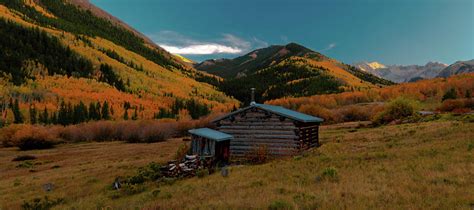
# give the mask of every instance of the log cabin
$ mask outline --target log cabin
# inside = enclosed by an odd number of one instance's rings
[[[319,146],[319,124],[324,121],[320,118],[304,114],[278,106],[253,103],[249,106],[241,109],[224,116],[213,121],[216,126],[216,130],[230,135],[234,137],[230,142],[230,149],[231,157],[243,157],[259,148],[265,148],[270,156],[287,156],[297,154],[312,147]]]
[[[319,127],[323,120],[321,118],[294,111],[280,106],[269,105],[265,104],[259,104],[254,101],[254,89],[252,89],[252,101],[248,107],[242,108],[212,121],[215,125],[217,131],[221,133],[227,134],[233,137],[229,142],[230,158],[235,159],[244,158],[249,155],[260,149],[264,149],[266,153],[271,156],[288,156],[295,155],[310,148],[319,146]]]

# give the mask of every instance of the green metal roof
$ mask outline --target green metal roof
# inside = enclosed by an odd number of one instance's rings
[[[274,113],[278,115],[284,116],[297,121],[306,122],[323,122],[323,119],[292,110],[279,106],[270,105],[262,104],[256,104],[255,106],[259,107],[263,109]]]
[[[228,134],[215,130],[207,128],[200,128],[198,129],[194,129],[187,131],[190,133],[194,135],[200,136],[209,139],[214,140],[220,142],[218,141],[232,140],[234,137]]]
[[[278,106],[271,105],[254,103],[249,106],[238,110],[228,114],[224,116],[213,121],[214,122],[216,122],[236,114],[254,107],[259,108],[266,111],[285,117],[289,118],[293,120],[306,123],[313,122],[321,122],[325,121],[321,118],[320,118],[295,111],[279,106]]]

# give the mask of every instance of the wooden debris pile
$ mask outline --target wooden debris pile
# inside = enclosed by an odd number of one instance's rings
[[[171,161],[169,161],[167,165],[161,167],[160,170],[163,176],[166,177],[178,178],[181,177],[191,177],[196,176],[196,172],[199,170],[206,169],[212,169],[212,160],[208,158],[201,158],[196,155],[186,155],[183,161],[179,162],[175,160]]]

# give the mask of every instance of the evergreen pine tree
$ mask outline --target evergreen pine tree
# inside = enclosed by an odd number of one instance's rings
[[[45,107],[42,113],[39,114],[39,123],[43,124],[45,125],[49,123],[49,115],[46,107]]]
[[[456,90],[453,88],[452,88],[449,90],[443,95],[442,100],[443,101],[450,99],[456,99],[457,97]]]
[[[37,124],[37,114],[36,107],[34,105],[30,104],[29,115],[30,113],[30,124]]]
[[[125,120],[129,120],[128,111],[126,108],[124,114],[123,119]]]
[[[97,116],[96,120],[100,120],[102,119],[102,115],[101,111],[102,107],[100,101],[98,101],[96,105],[96,112]]]
[[[69,101],[66,107],[66,125],[69,125],[74,123],[74,110],[72,105]]]
[[[79,123],[86,122],[88,118],[87,109],[87,108],[83,102],[81,100],[80,103],[78,105],[74,106],[73,115],[73,124],[77,124]]]
[[[138,118],[138,108],[139,107],[135,106],[134,114],[132,116],[132,120],[137,120]]]
[[[101,112],[102,118],[104,120],[110,120],[109,106],[107,101],[104,101]]]
[[[58,124],[58,116],[57,112],[52,112],[50,117],[49,120],[50,124]]]
[[[59,108],[57,116],[57,123],[62,125],[64,126],[68,124],[68,112],[66,103],[63,101],[62,101]]]
[[[19,124],[23,123],[23,117],[19,107],[19,103],[18,99],[15,99],[15,101],[13,105],[12,106],[12,111],[14,115],[14,122],[15,124]]]
[[[91,102],[89,106],[89,120],[97,120],[97,116],[96,107],[95,103]]]

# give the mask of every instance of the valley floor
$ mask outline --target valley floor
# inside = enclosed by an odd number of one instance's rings
[[[0,209],[11,209],[20,208],[21,203],[25,200],[29,201],[37,197],[63,198],[64,202],[54,208],[63,209],[95,209],[109,206],[113,208],[132,209],[136,208],[165,209],[199,208],[210,209],[272,208],[323,209],[472,209],[474,205],[474,133],[474,123],[455,121],[438,121],[423,123],[385,126],[377,128],[348,128],[344,126],[322,127],[321,132],[322,146],[312,150],[303,155],[274,161],[261,165],[231,167],[229,177],[223,177],[218,173],[202,178],[193,178],[179,181],[158,187],[153,183],[146,184],[144,192],[132,195],[116,197],[110,187],[115,177],[135,174],[137,168],[152,161],[163,162],[173,158],[177,147],[184,142],[179,139],[154,144],[92,143],[61,145],[54,149],[41,151],[20,152],[12,148],[0,148]],[[31,165],[20,166],[21,162],[11,162],[14,157],[25,154],[34,155],[39,159],[30,161]],[[55,188],[50,192],[44,192],[42,185],[52,183]]]

